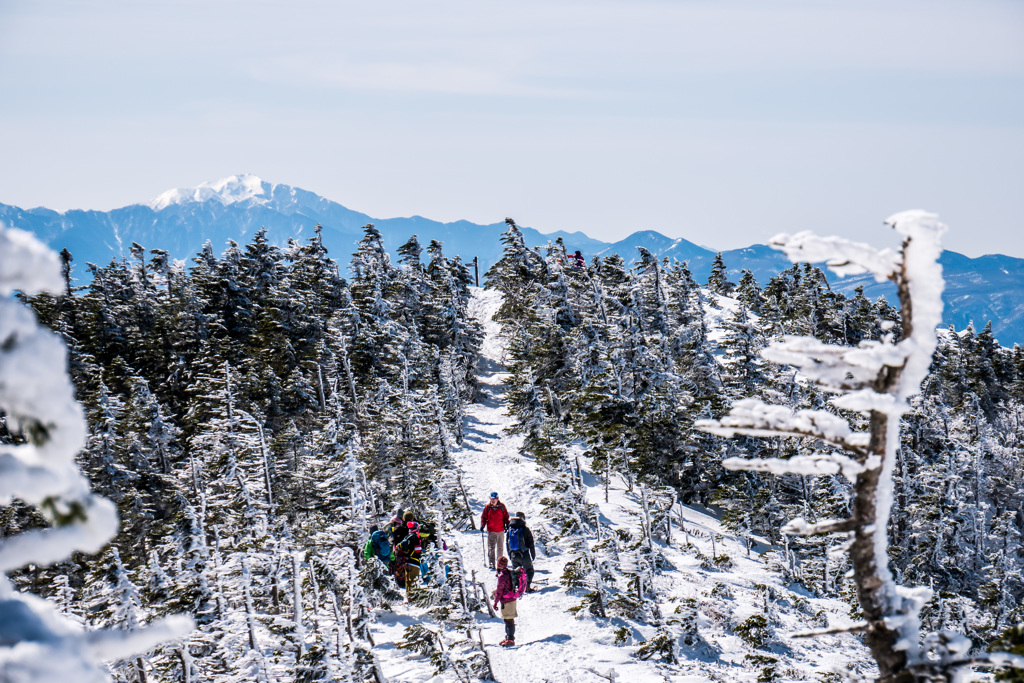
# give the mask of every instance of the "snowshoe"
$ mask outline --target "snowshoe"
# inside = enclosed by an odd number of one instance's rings
[[[514,647],[515,643],[514,639],[512,639],[506,638],[499,643],[500,646],[505,647]]]

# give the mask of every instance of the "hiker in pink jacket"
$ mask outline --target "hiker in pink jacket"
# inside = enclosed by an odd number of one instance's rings
[[[502,555],[497,561],[497,585],[493,595],[495,609],[500,609],[500,615],[505,625],[505,639],[500,642],[500,646],[511,647],[515,646],[515,619],[517,615],[517,600],[525,591],[527,582],[525,570],[519,568],[513,571],[508,568],[508,558]]]

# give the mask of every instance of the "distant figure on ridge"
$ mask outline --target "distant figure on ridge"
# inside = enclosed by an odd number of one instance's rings
[[[533,560],[535,559],[535,547],[533,534],[525,523],[526,515],[520,510],[511,521],[507,533],[507,546],[513,569],[521,567],[525,570],[527,579],[525,593],[533,592],[531,586],[534,574]]]
[[[481,517],[481,533],[487,532],[487,559],[489,568],[494,570],[497,556],[501,555],[501,550],[504,546],[504,533],[508,527],[510,519],[506,506],[499,500],[498,492],[491,492],[490,501],[484,508]]]

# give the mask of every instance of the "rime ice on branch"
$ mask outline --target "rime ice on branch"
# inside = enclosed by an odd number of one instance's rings
[[[66,349],[57,336],[39,326],[30,310],[12,298],[13,291],[62,293],[65,289],[58,257],[27,232],[0,227],[0,412],[5,414],[11,432],[23,434],[27,442],[19,445],[0,444],[0,505],[8,505],[15,497],[38,508],[53,526],[0,540],[0,571],[7,572],[27,564],[48,565],[70,556],[73,551],[96,553],[118,532],[117,509],[108,500],[91,494],[88,482],[75,464],[75,456],[85,443],[86,425],[66,371]],[[108,679],[102,662],[153,648],[158,642],[183,636],[192,628],[189,617],[174,616],[133,632],[99,631],[83,633],[41,598],[17,592],[5,575],[0,575],[0,680],[30,680],[38,682],[99,681]]]
[[[857,348],[828,345],[808,337],[786,337],[761,351],[765,360],[796,366],[805,379],[836,395],[830,402],[838,409],[862,413],[870,419],[867,432],[855,432],[847,421],[825,410],[794,410],[749,399],[737,402],[725,418],[696,422],[698,428],[727,438],[735,435],[812,437],[831,447],[830,452],[787,459],[726,459],[726,468],[803,475],[841,473],[854,484],[850,518],[809,524],[803,519],[793,520],[782,529],[792,535],[843,533],[849,537],[849,553],[865,621],[853,628],[866,632],[866,641],[879,668],[881,682],[896,683],[952,679],[958,667],[996,662],[991,658],[970,660],[965,655],[970,641],[953,633],[924,639],[931,651],[921,652],[919,611],[932,595],[929,589],[896,587],[888,566],[887,526],[893,502],[893,471],[899,442],[900,417],[908,410],[907,398],[918,392],[928,371],[937,341],[935,330],[941,321],[943,281],[940,264],[942,225],[934,214],[907,210],[885,221],[904,237],[899,253],[837,238],[821,238],[808,232],[774,237],[771,243],[795,262],[824,262],[839,275],[871,273],[879,283],[889,279],[897,285],[904,333],[901,340],[863,341]],[[1014,656],[1001,654],[998,663],[1005,664]],[[1015,658],[1015,665],[1024,666],[1024,658]]]

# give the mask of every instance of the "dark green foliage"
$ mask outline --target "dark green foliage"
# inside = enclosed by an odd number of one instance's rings
[[[668,629],[662,629],[649,639],[643,642],[634,653],[634,656],[642,660],[656,658],[665,663],[670,664],[674,664],[678,663],[678,658],[676,644],[674,635]]]
[[[770,656],[757,654],[746,654],[744,659],[754,666],[762,667],[757,679],[758,683],[770,683],[781,679],[776,670],[778,659]]]
[[[765,616],[761,614],[756,614],[749,617],[740,624],[733,628],[733,632],[743,640],[754,647],[761,648],[766,644],[771,635],[771,631]]]
[[[1003,652],[1024,657],[1024,624],[1006,628],[995,640],[990,643],[988,652]],[[1016,668],[1008,668],[996,673],[995,680],[1019,683],[1024,682],[1024,669]]]

